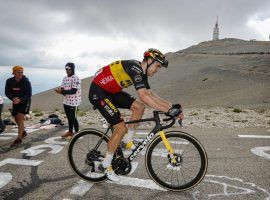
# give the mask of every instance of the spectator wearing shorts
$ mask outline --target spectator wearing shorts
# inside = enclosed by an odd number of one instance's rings
[[[21,144],[22,143],[22,139],[26,137],[27,135],[24,124],[24,118],[26,114],[29,114],[30,106],[31,105],[32,89],[31,84],[29,80],[24,74],[24,68],[21,66],[14,66],[13,69],[13,73],[12,73],[14,76],[6,80],[5,90],[5,94],[12,102],[12,116],[13,116],[18,127],[18,136],[14,142],[9,146],[11,147],[15,147]]]

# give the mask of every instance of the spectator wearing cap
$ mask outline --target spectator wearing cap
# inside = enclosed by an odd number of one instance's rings
[[[26,137],[27,135],[24,124],[24,118],[25,114],[29,114],[30,106],[31,105],[32,89],[31,84],[28,78],[23,74],[25,69],[21,66],[14,66],[13,69],[13,73],[12,73],[14,76],[6,80],[5,90],[5,94],[12,102],[12,116],[13,116],[18,127],[18,136],[14,142],[9,146],[11,147],[15,147],[21,144],[22,143],[22,139]]]
[[[64,77],[62,83],[61,87],[56,88],[55,90],[58,94],[62,94],[64,97],[63,105],[64,107],[65,113],[67,117],[68,121],[69,131],[65,133],[62,137],[64,139],[71,139],[72,136],[78,132],[79,128],[79,124],[77,118],[77,113],[79,104],[80,106],[81,100],[81,81],[78,76],[75,75],[75,67],[74,63],[66,63],[65,68],[67,76]],[[74,127],[74,132],[73,130]]]
[[[0,96],[0,133],[4,132],[5,130],[5,124],[3,123],[1,115],[2,115],[2,111],[4,103],[4,100],[2,96]]]

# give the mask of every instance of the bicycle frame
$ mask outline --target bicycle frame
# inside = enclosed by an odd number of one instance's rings
[[[162,126],[159,114],[165,114],[164,112],[158,111],[153,111],[154,117],[150,118],[142,119],[138,120],[134,120],[125,122],[127,124],[139,123],[144,122],[151,122],[151,121],[156,123],[156,125],[153,129],[146,137],[132,152],[128,157],[127,159],[130,163],[134,158],[136,158],[138,154],[142,151],[147,144],[149,144],[153,137],[159,132],[162,139],[166,148],[172,157],[173,159],[173,162],[176,162],[174,158],[173,158],[173,154],[174,152],[170,144],[167,139],[163,130],[168,128],[172,126],[175,122],[175,119],[173,118],[164,119],[163,121],[168,121],[172,120],[173,121],[169,124],[165,126]],[[110,129],[112,133],[113,131],[113,127],[110,125],[107,130],[105,134],[106,136],[108,133]],[[102,140],[102,137],[101,139],[98,143],[95,149],[97,149],[100,144],[101,144]]]

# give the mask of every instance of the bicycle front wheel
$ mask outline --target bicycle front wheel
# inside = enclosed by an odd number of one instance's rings
[[[179,131],[172,131],[165,134],[167,139],[171,145],[174,151],[173,155],[169,154],[160,136],[155,138],[151,143],[148,148],[146,154],[146,168],[150,176],[157,184],[166,189],[176,191],[184,191],[192,188],[201,182],[205,175],[207,170],[208,162],[207,155],[203,147],[197,139],[190,135],[186,133]],[[176,162],[172,162],[172,158],[174,158]]]
[[[106,153],[107,149],[107,145],[109,138],[100,131],[93,129],[84,129],[74,136],[70,142],[68,148],[68,160],[71,167],[74,172],[81,178],[87,181],[91,182],[95,182],[95,183],[104,181],[107,179],[103,172],[96,172],[97,167],[97,163],[101,163],[101,161]]]

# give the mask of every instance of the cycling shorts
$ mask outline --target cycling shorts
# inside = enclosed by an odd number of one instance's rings
[[[89,100],[93,106],[99,110],[102,115],[107,121],[110,125],[115,125],[123,121],[121,114],[118,109],[119,108],[130,109],[133,103],[136,99],[131,95],[125,92],[121,91],[117,93],[113,94],[106,91],[94,83],[92,83],[90,87],[89,94]]]
[[[17,113],[25,114],[29,114],[30,107],[31,103],[31,100],[27,101],[26,103],[14,104],[13,103],[12,112],[12,116],[16,116],[19,114]]]

